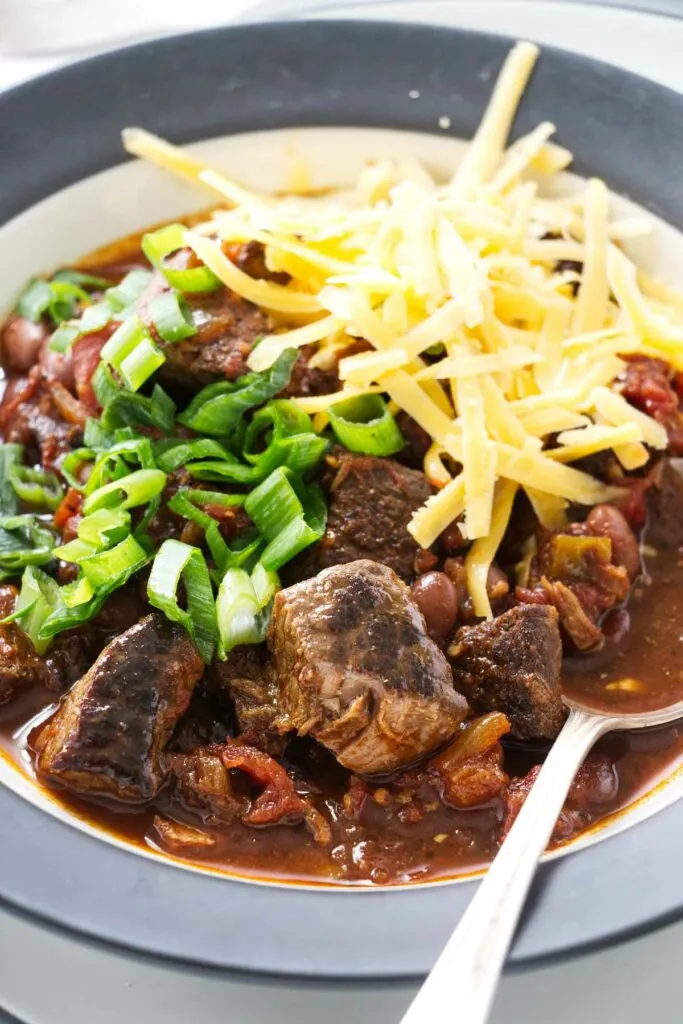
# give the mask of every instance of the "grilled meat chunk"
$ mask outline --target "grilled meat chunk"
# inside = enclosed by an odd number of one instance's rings
[[[368,775],[392,772],[429,754],[452,736],[467,713],[467,701],[453,689],[451,673],[443,654],[426,633],[424,620],[407,589],[390,567],[364,560],[328,569],[313,578],[276,594],[269,643],[274,655],[280,693],[280,727],[311,735],[334,753],[340,763],[353,771]]]
[[[81,793],[109,796],[132,803],[144,802],[154,797],[165,780],[168,769],[162,763],[161,755],[175,725],[188,706],[192,692],[203,671],[202,660],[186,632],[157,613],[148,616],[109,643],[87,673],[72,689],[39,736],[37,767],[46,778]]]
[[[564,717],[561,697],[560,676],[562,649],[556,609],[547,606],[530,604],[515,607],[494,619],[459,629],[449,649],[455,684],[466,696],[477,712],[500,711],[510,720],[512,734],[520,739],[539,738],[554,738],[562,727]]]
[[[412,515],[430,497],[432,490],[424,474],[386,458],[356,455],[336,449],[330,458],[336,471],[330,486],[328,521],[325,535],[297,565],[297,579],[307,578],[321,569],[362,559],[370,559],[390,567],[404,580],[409,581],[414,575],[413,564],[419,548],[407,530]]]

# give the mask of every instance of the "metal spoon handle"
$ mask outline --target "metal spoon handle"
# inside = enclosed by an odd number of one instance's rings
[[[612,720],[574,710],[570,714],[520,812],[512,829],[460,922],[403,1019],[402,1024],[432,1024],[447,1017],[461,1024],[483,1024],[487,1020],[505,958],[539,859],[545,850],[572,781],[585,755],[599,736],[609,729]]]

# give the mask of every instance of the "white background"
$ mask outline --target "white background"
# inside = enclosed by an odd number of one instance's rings
[[[398,1020],[411,995],[409,986],[357,991],[350,985],[332,990],[310,990],[287,984],[267,984],[152,965],[80,943],[0,911],[0,1004],[30,1024],[113,1024],[147,1022],[219,1024],[282,1024],[316,1022],[389,1024]],[[683,946],[683,925],[676,925],[627,945],[564,965],[504,978],[492,1024],[640,1024],[644,1021],[678,1024],[683,1018],[679,1005],[680,950]],[[360,3],[344,5],[350,15],[433,21],[527,37],[582,52],[626,66],[683,92],[683,21],[589,5],[537,0],[415,0],[411,3]],[[0,0],[0,89],[67,59],[48,50],[71,45],[82,19],[83,0]],[[178,5],[139,0],[126,6],[126,0],[87,0],[88,22],[94,44],[114,28],[120,37],[227,20],[230,15],[243,17],[250,0],[195,0]],[[252,1],[251,8],[263,15],[324,6],[327,17],[341,13],[331,3],[284,0]],[[9,47],[28,46],[41,54],[30,59],[9,55]],[[683,0],[653,0],[652,7],[683,11]],[[444,1020],[458,1020],[456,992],[452,1014]],[[633,884],[638,885],[638,864],[633,864]],[[647,7],[647,0],[632,0],[631,6]],[[0,871],[3,865],[0,827]],[[30,22],[39,7],[40,19]]]

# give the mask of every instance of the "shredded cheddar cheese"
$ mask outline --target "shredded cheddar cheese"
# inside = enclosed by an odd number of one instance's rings
[[[645,465],[651,451],[667,447],[666,429],[623,399],[617,383],[630,353],[658,356],[683,371],[683,294],[637,269],[620,244],[649,230],[644,218],[611,219],[609,191],[600,179],[588,180],[581,195],[544,195],[542,176],[554,177],[571,163],[571,154],[551,140],[556,127],[548,120],[508,146],[508,138],[516,110],[539,53],[534,44],[520,43],[509,53],[477,133],[448,183],[437,182],[416,160],[383,161],[364,168],[355,188],[335,194],[299,195],[310,184],[307,168],[296,159],[296,194],[264,197],[142,129],[126,129],[123,140],[128,151],[213,191],[224,207],[186,233],[185,242],[232,292],[274,314],[274,331],[254,347],[248,361],[251,370],[266,370],[285,349],[317,345],[312,364],[325,368],[338,366],[340,391],[295,399],[322,431],[331,406],[352,396],[381,394],[425,429],[432,442],[424,461],[425,474],[438,491],[413,517],[408,530],[422,547],[429,547],[456,518],[471,546],[465,564],[476,615],[491,615],[485,580],[508,524],[516,494],[525,492],[540,522],[551,529],[563,525],[570,502],[588,506],[612,498],[614,490],[572,463],[598,452],[611,451],[626,471]],[[228,258],[228,244],[254,240],[264,246],[267,268],[290,276],[287,285],[250,277]],[[344,354],[360,338],[367,348]],[[560,261],[576,261],[577,268],[557,266]]]

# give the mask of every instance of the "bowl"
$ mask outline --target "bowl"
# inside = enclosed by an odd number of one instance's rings
[[[0,100],[0,151],[11,156],[0,169],[0,308],[7,306],[28,276],[155,222],[206,207],[206,197],[149,166],[124,161],[118,132],[127,124],[139,124],[179,143],[200,143],[196,151],[258,189],[283,187],[293,153],[308,159],[316,186],[348,184],[366,159],[413,153],[444,175],[458,156],[458,138],[471,138],[512,39],[406,24],[343,21],[254,25],[172,37],[84,61],[9,91]],[[69,814],[16,766],[0,759],[0,816],[3,848],[0,899],[6,906],[58,927],[140,953],[216,968],[318,979],[385,979],[417,977],[427,971],[472,895],[475,878],[395,888],[357,890],[256,881],[204,870],[126,845]],[[683,913],[682,836],[677,798],[683,793],[683,776],[672,768],[670,776],[624,812],[545,860],[538,875],[510,960],[516,967],[562,957],[648,930]],[[637,203],[656,218],[659,254],[642,254],[668,278],[683,277],[683,190],[678,182],[683,153],[680,129],[683,99],[670,91],[613,67],[546,47],[520,109],[514,134],[524,133],[548,117],[557,123],[559,140],[576,154],[576,172],[601,176],[623,198],[625,212]]]

